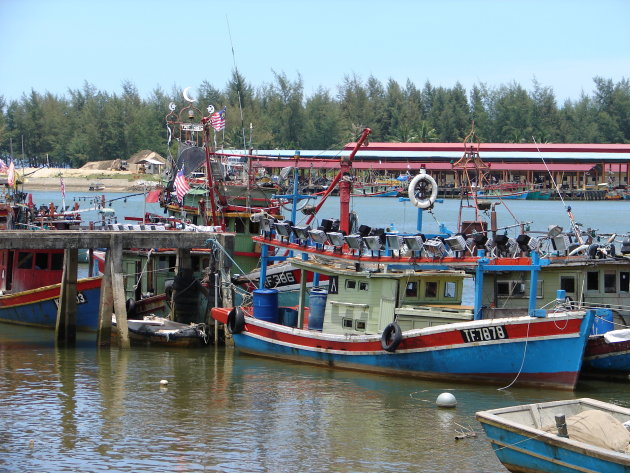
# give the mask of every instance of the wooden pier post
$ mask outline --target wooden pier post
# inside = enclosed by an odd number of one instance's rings
[[[101,282],[101,289],[99,305],[99,311],[97,335],[97,346],[102,347],[109,347],[111,343],[112,315],[114,311],[114,307],[112,286],[112,269],[111,252],[107,250],[104,265],[104,273]]]
[[[117,327],[119,338],[120,348],[130,348],[130,343],[128,329],[123,270],[122,263],[123,252],[122,241],[119,235],[113,235],[109,251],[111,255],[112,286],[114,311],[116,315]]]
[[[64,258],[62,279],[59,302],[57,309],[57,317],[55,330],[57,342],[67,345],[74,345],[76,341],[77,320],[76,322],[77,281],[78,255],[78,248],[66,248],[64,251]]]

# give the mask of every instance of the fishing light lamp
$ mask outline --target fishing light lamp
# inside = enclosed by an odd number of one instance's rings
[[[345,244],[344,236],[342,233],[338,232],[328,232],[327,234],[328,240],[330,244],[336,247],[341,247]]]
[[[400,249],[402,242],[402,237],[396,234],[388,234],[387,236],[386,234],[386,239],[387,245],[390,250],[400,250]]]
[[[311,230],[311,226],[294,226],[293,225],[292,230],[296,238],[302,242],[306,243],[309,237],[309,230]]]
[[[287,222],[274,222],[274,227],[278,235],[282,237],[284,237],[289,238],[291,234],[291,225]]]
[[[327,241],[327,237],[326,233],[322,230],[318,229],[314,229],[307,232],[312,241],[314,241],[316,244],[325,245]]]
[[[355,250],[361,250],[362,242],[362,237],[358,234],[354,234],[352,235],[348,235],[344,237],[346,243],[350,249]]]
[[[381,245],[380,237],[376,235],[371,235],[363,238],[363,241],[366,245],[369,250],[374,251],[380,251],[382,248],[382,243]]]
[[[548,227],[548,231],[547,233],[548,237],[552,238],[556,237],[562,233],[563,228],[559,226],[553,224]]]
[[[423,247],[426,253],[430,256],[436,258],[441,258],[447,255],[447,251],[445,246],[441,239],[433,238],[424,242]]]
[[[403,240],[406,246],[411,250],[420,252],[423,248],[423,244],[426,239],[425,235],[419,234],[421,235],[403,236]]]
[[[451,251],[458,252],[462,252],[467,250],[466,240],[463,235],[455,235],[445,239],[444,242],[450,249]]]

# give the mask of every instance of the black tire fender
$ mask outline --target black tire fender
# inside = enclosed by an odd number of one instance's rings
[[[242,332],[244,328],[245,324],[244,312],[241,307],[235,307],[228,312],[227,324],[227,328],[229,333],[234,334],[238,334]]]
[[[394,352],[402,340],[402,331],[400,327],[396,322],[392,322],[386,326],[382,333],[381,340],[381,345],[384,350],[390,352]]]

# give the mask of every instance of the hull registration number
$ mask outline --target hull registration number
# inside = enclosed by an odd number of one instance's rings
[[[504,326],[492,326],[488,327],[474,328],[460,330],[463,338],[464,342],[468,343],[484,341],[489,341],[507,339],[508,337],[507,332]]]

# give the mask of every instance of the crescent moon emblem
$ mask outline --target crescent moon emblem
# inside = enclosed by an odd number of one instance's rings
[[[169,109],[170,111],[174,111],[176,108],[176,107],[175,103],[171,102],[169,105]]]
[[[195,102],[196,100],[188,96],[188,90],[192,87],[186,87],[183,91],[183,96],[185,100],[191,103]]]

